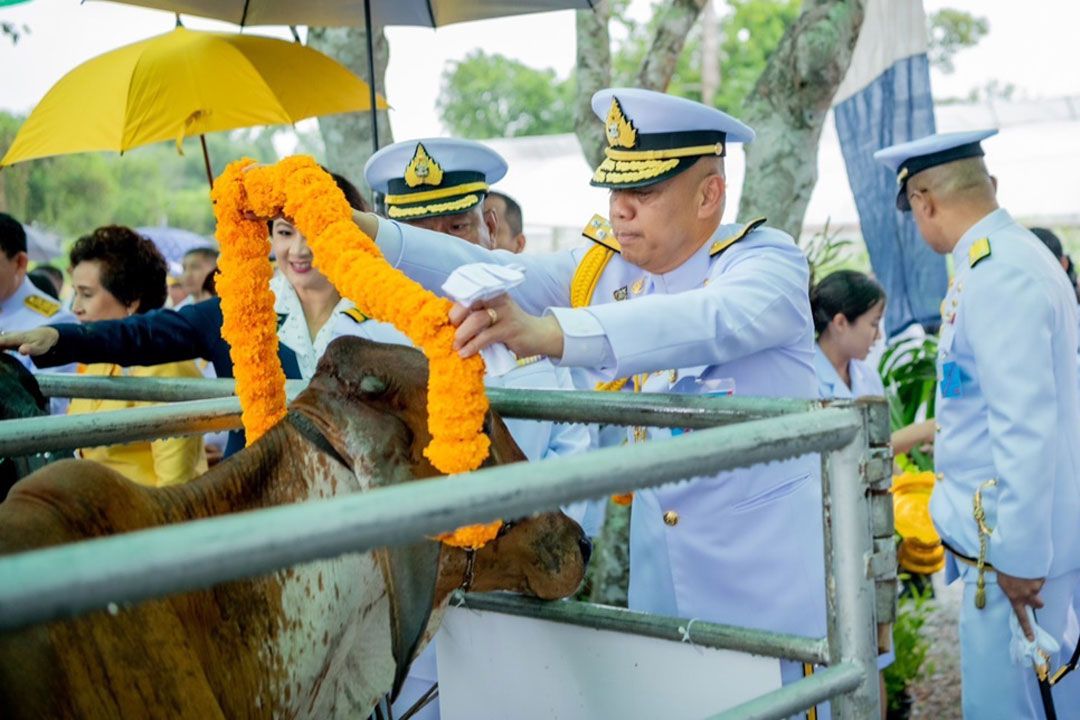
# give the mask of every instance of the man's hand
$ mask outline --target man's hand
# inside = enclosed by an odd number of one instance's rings
[[[450,320],[457,328],[454,347],[464,359],[493,344],[503,343],[520,358],[539,355],[555,358],[561,357],[563,352],[563,332],[557,320],[552,316],[536,317],[525,312],[505,294],[469,309],[456,303],[450,313]]]
[[[54,327],[43,326],[26,331],[9,333],[0,333],[0,350],[17,350],[20,354],[28,356],[38,356],[47,352],[56,345],[59,339],[59,333]]]
[[[997,581],[1003,592],[1009,600],[1018,618],[1020,626],[1029,641],[1035,641],[1035,634],[1029,622],[1025,608],[1029,606],[1040,610],[1044,604],[1039,593],[1045,582],[1045,578],[1028,579],[1011,576],[998,571],[997,576]]]

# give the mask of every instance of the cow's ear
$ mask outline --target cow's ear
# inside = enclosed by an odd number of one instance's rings
[[[484,462],[484,467],[523,461],[527,460],[501,418],[493,411],[489,410],[485,419],[484,430],[491,442],[491,447],[488,458]]]

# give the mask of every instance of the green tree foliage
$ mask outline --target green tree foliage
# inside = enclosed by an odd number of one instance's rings
[[[930,15],[928,19],[930,36],[928,54],[931,63],[944,72],[950,73],[954,71],[953,58],[961,50],[975,45],[989,32],[989,21],[983,17],[978,17],[963,11],[945,8]]]
[[[442,119],[453,135],[465,138],[490,138],[565,133],[573,131],[573,80],[559,80],[552,69],[538,70],[498,54],[489,54],[477,49],[463,60],[452,62],[444,72],[441,91],[437,103]]]
[[[472,138],[505,137],[572,132],[573,78],[559,79],[552,69],[538,70],[501,56],[476,51],[461,61],[453,63],[445,70],[438,105],[443,121],[456,136]],[[720,83],[714,101],[715,106],[737,116],[787,28],[797,19],[801,9],[801,0],[726,0],[718,5]],[[611,3],[612,35],[615,46],[612,55],[612,85],[634,85],[657,27],[665,21],[666,0],[654,0],[648,22],[638,22],[627,14],[627,0],[616,0]],[[933,64],[946,72],[953,70],[952,60],[960,50],[976,45],[990,29],[986,19],[956,9],[943,9],[929,16],[930,57]],[[699,23],[689,35],[668,90],[673,94],[701,101],[702,94],[703,32],[708,31]]]
[[[802,0],[727,0],[728,13],[719,22],[720,46],[717,61],[720,67],[720,84],[714,103],[717,108],[738,115],[745,98],[753,87],[788,26],[798,17]],[[657,11],[662,3],[654,3],[654,11],[649,22],[645,24],[622,21],[628,32],[627,39],[613,56],[613,75],[616,84],[632,83],[648,49],[656,24],[663,21],[663,14]],[[691,33],[680,57],[669,90],[673,94],[699,101],[702,97],[702,34],[707,30],[699,23]]]
[[[100,225],[115,223],[133,226],[166,224],[206,235],[213,234],[214,223],[201,147],[196,137],[183,142],[183,155],[178,154],[174,142],[163,143],[132,150],[122,156],[110,153],[89,153],[61,156],[20,163],[0,170],[0,211],[8,212],[25,222],[36,221],[70,241]],[[210,134],[206,138],[214,172],[219,174],[228,162],[245,156],[271,163],[278,158],[272,142],[276,128]],[[0,155],[11,145],[23,118],[0,112]],[[302,138],[301,151],[314,148],[311,138]]]

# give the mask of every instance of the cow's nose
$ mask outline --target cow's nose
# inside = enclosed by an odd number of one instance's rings
[[[588,537],[583,532],[579,534],[578,544],[583,560],[583,564],[587,565],[590,559],[592,551],[592,543]]]

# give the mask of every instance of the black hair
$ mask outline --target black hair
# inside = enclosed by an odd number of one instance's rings
[[[841,270],[832,273],[816,284],[810,291],[810,300],[815,331],[819,335],[825,330],[836,315],[843,314],[851,323],[887,297],[884,290],[877,281],[863,273],[851,270]]]
[[[516,236],[522,233],[523,229],[523,219],[522,210],[518,202],[504,193],[496,191],[488,191],[488,197],[496,197],[502,199],[506,208],[506,220],[510,228],[511,236]]]
[[[1041,227],[1034,227],[1029,229],[1047,248],[1059,262],[1063,257],[1068,261],[1068,265],[1065,271],[1075,290],[1078,302],[1080,302],[1080,288],[1076,288],[1076,272],[1074,264],[1071,258],[1064,251],[1062,243],[1059,237],[1049,229]]]
[[[220,254],[218,250],[212,247],[206,246],[204,247],[196,247],[189,249],[184,253],[183,257],[186,258],[193,255],[201,255],[206,259],[216,262]]]
[[[50,275],[39,268],[35,268],[27,273],[27,277],[36,288],[55,299],[59,299],[59,289],[57,288],[53,279]]]
[[[202,291],[211,296],[217,296],[218,294],[216,287],[216,276],[220,271],[216,269],[207,274],[202,285]]]
[[[1062,243],[1056,234],[1047,228],[1039,227],[1034,227],[1029,230],[1053,253],[1054,257],[1060,260],[1064,255]]]
[[[343,176],[333,172],[322,166],[319,167],[329,174],[339,189],[341,190],[350,206],[355,210],[361,212],[370,212],[370,207],[360,192],[353,183]],[[273,220],[269,220],[267,223],[268,232],[272,235],[273,231]]]
[[[60,269],[50,264],[38,264],[32,272],[42,274],[51,279],[58,292],[64,286],[64,274]]]
[[[126,307],[138,302],[135,312],[145,313],[163,306],[167,295],[167,264],[161,253],[150,240],[123,226],[103,226],[77,240],[70,252],[70,263],[73,268],[82,262],[97,261],[100,265],[101,285]]]
[[[25,230],[20,222],[10,215],[5,213],[0,213],[0,248],[9,259],[13,259],[19,252],[27,252],[27,239]]]

